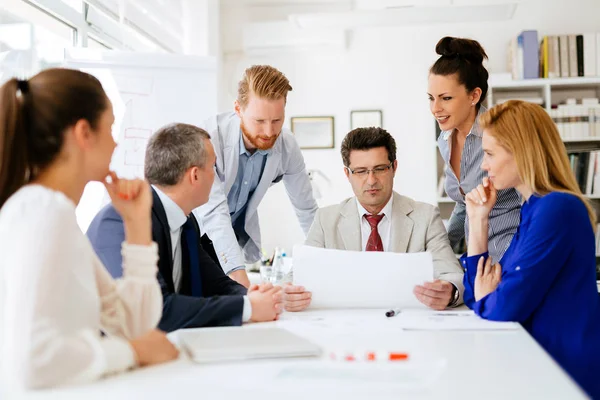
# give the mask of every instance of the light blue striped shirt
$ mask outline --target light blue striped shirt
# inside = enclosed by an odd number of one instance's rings
[[[246,206],[250,197],[251,197],[259,183],[263,173],[267,157],[271,152],[271,150],[256,150],[253,154],[247,150],[243,141],[243,133],[240,133],[240,140],[239,163],[236,178],[227,196],[228,205],[232,222],[233,228],[240,246],[243,247],[248,240],[248,236],[245,230],[245,224]]]
[[[474,124],[466,138],[461,158],[460,173],[460,181],[456,176],[450,164],[451,140],[452,131],[442,131],[436,141],[441,155],[445,162],[445,188],[447,195],[457,203],[448,222],[448,235],[453,248],[464,238],[468,239],[468,217],[466,213],[465,196],[482,182],[483,178],[487,176],[487,172],[481,169],[484,153],[482,147],[482,140],[483,132],[479,125],[479,116],[487,110],[481,106]],[[507,250],[520,222],[521,197],[515,189],[499,190],[496,204],[490,213],[488,237],[488,250],[494,263],[499,262]]]

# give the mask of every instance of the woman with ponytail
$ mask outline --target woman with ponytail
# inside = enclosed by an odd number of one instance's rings
[[[153,329],[161,317],[162,297],[156,278],[157,248],[151,239],[151,197],[148,184],[140,180],[121,180],[108,170],[115,144],[110,130],[114,120],[111,104],[98,80],[83,72],[65,69],[48,69],[27,80],[9,80],[0,89],[0,315],[0,386],[9,391],[91,381],[108,374],[120,372],[132,367],[157,363],[176,358],[177,351],[163,333]],[[86,184],[91,181],[103,181],[113,203],[125,220],[126,240],[122,245],[124,274],[123,279],[113,280],[93,251],[91,246],[77,225],[75,211]]]
[[[475,40],[450,37],[444,37],[436,44],[436,51],[440,56],[430,69],[428,81],[428,94],[431,112],[439,125],[441,132],[437,140],[438,148],[445,162],[445,191],[456,204],[448,224],[448,233],[451,244],[454,248],[469,237],[469,221],[466,213],[465,196],[483,180],[487,173],[480,168],[484,154],[482,148],[482,129],[477,120],[486,110],[483,105],[488,89],[488,73],[482,62],[488,57],[481,45]],[[507,249],[519,223],[519,217],[521,200],[515,189],[508,189],[499,192],[498,200],[490,215],[489,233],[490,255],[495,262],[499,261]],[[472,298],[464,297],[465,304],[469,305],[473,302]]]

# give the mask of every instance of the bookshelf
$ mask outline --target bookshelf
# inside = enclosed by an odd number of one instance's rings
[[[567,88],[571,87],[578,88],[582,86],[596,86],[600,85],[600,76],[596,77],[575,77],[553,78],[540,78],[534,79],[512,80],[507,74],[492,74],[489,81],[490,89],[518,89],[523,88],[527,89],[546,88]],[[487,98],[489,101],[491,92],[489,89]]]
[[[497,104],[498,100],[519,99],[527,100],[530,99],[536,102],[540,99],[544,108],[548,111],[552,110],[552,105],[560,104],[565,102],[567,98],[600,98],[600,77],[592,77],[548,78],[516,80],[511,80],[504,73],[496,76],[492,75],[490,79],[488,93],[486,97],[487,103],[487,107]]]
[[[491,75],[490,86],[486,100],[488,108],[503,101],[511,99],[534,100],[532,101],[539,104],[556,120],[568,153],[586,153],[600,150],[600,129],[595,129],[595,120],[600,117],[600,106],[592,104],[588,105],[579,104],[585,99],[600,99],[600,77],[573,77],[512,80],[505,74]],[[563,107],[563,103],[575,100],[577,104],[572,104],[572,107],[582,109],[586,108],[590,111],[582,118],[571,113],[563,113],[557,118],[557,107]],[[586,129],[569,130],[566,135],[562,125],[572,125],[572,121],[584,121],[588,124]],[[600,211],[600,191],[594,191],[595,195],[588,192],[587,197],[594,202],[595,207]]]
[[[592,139],[588,138],[583,139],[567,139],[563,140],[568,152],[582,152],[600,150],[600,138],[594,138]]]

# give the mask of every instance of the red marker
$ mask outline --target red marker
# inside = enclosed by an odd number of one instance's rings
[[[409,354],[404,352],[369,352],[330,352],[330,359],[334,361],[360,362],[365,361],[369,362],[378,361],[405,361],[409,359]]]
[[[389,360],[392,361],[396,361],[407,360],[408,358],[408,354],[406,353],[400,353],[390,352],[389,355]]]

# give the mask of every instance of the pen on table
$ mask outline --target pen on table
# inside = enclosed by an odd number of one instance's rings
[[[397,315],[401,313],[401,309],[397,308],[389,310],[385,313],[386,317],[392,317]]]

